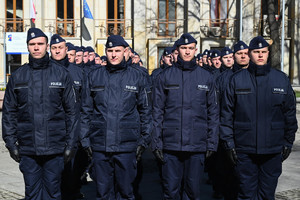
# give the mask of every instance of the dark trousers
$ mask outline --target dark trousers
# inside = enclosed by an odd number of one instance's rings
[[[236,168],[237,174],[238,174],[239,184],[238,200],[265,200],[263,199],[274,200],[275,192],[277,185],[279,176],[281,175],[282,169],[282,161],[281,154],[260,155],[252,154],[238,153],[238,160]]]
[[[38,156],[32,156],[22,155],[21,158],[20,164],[19,166],[20,170],[23,174],[25,185],[25,199],[36,200],[46,199],[49,200],[53,199],[54,200],[61,200],[61,192],[60,188],[61,180],[61,174],[64,166],[63,159],[62,155]]]
[[[204,153],[187,152],[165,151],[164,154],[165,164],[162,165],[163,192],[164,199],[168,199],[177,200],[181,199],[186,200],[191,199],[196,200],[200,199],[200,189],[199,187],[202,179],[204,167]]]
[[[137,171],[137,167],[136,158],[135,152],[125,153],[115,153],[97,152],[93,152],[93,158],[95,178],[96,185],[97,191],[96,200],[112,200],[119,199],[117,200],[128,199],[134,199],[133,186]]]

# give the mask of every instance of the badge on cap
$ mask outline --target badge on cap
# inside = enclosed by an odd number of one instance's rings
[[[244,50],[244,46],[242,44],[240,47],[241,50]]]
[[[56,42],[57,43],[59,43],[59,39],[57,37]]]
[[[226,51],[226,55],[229,54],[229,51]]]
[[[33,31],[31,34],[32,39],[34,36],[35,38],[35,33]]]
[[[186,38],[185,41],[185,43],[188,43],[188,38]]]
[[[259,48],[262,48],[262,43],[260,43],[258,44]]]
[[[219,56],[217,55],[219,54],[215,53],[215,57]]]
[[[109,47],[111,47],[113,46],[112,42],[109,42],[108,46],[109,44]]]

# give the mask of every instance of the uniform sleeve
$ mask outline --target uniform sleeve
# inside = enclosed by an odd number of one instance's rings
[[[296,101],[294,92],[290,84],[288,83],[289,84],[286,98],[283,109],[284,114],[285,118],[285,128],[284,141],[284,145],[291,148],[295,139],[295,134],[298,128],[296,114]]]
[[[233,136],[233,118],[235,101],[234,94],[234,89],[232,79],[227,86],[225,90],[221,99],[221,103],[220,108],[221,108],[220,125],[220,138],[223,143],[224,141],[225,148],[227,149],[231,149],[235,148]]]
[[[207,94],[207,122],[208,126],[207,145],[207,150],[213,151],[217,151],[219,136],[218,138],[219,126],[219,111],[218,102],[215,85],[213,81],[211,81],[211,85],[209,90]]]
[[[161,150],[163,149],[162,134],[162,127],[164,112],[165,103],[166,99],[166,95],[164,91],[164,85],[163,78],[162,74],[156,78],[156,82],[154,83],[153,92],[153,122],[152,139],[151,143],[152,149],[153,151],[157,149]]]
[[[145,146],[143,147],[147,148],[151,140],[150,136],[152,127],[152,109],[151,88],[151,82],[149,82],[151,76],[147,75],[142,75],[141,85],[140,90],[138,94],[138,102],[137,100],[138,105],[137,106],[140,117],[141,135],[141,136],[138,142],[138,145]]]
[[[81,144],[84,148],[90,146],[89,134],[90,126],[90,117],[93,111],[93,101],[90,95],[90,89],[89,84],[90,82],[88,77],[87,75],[83,86],[83,87],[81,103],[81,110],[82,110],[80,118],[80,140]]]
[[[4,99],[3,103],[2,116],[2,134],[3,140],[5,141],[7,149],[12,149],[16,148],[17,144],[17,102],[16,97],[14,91],[14,77],[12,76],[9,80],[9,81],[6,87]]]
[[[65,84],[65,88],[63,96],[63,104],[66,116],[67,136],[67,146],[72,147],[76,147],[76,144],[78,140],[78,133],[79,135],[78,128],[78,124],[79,112],[77,108],[76,95],[72,80],[69,74],[66,75]]]

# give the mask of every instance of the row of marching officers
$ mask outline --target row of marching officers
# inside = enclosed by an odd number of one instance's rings
[[[235,64],[225,61],[232,51],[228,48],[221,52],[214,50],[211,54],[207,52],[195,59],[197,41],[188,33],[182,35],[175,43],[173,49],[166,50],[162,58],[161,68],[153,72],[151,80],[146,70],[130,60],[128,43],[120,36],[114,35],[108,37],[105,50],[107,59],[106,66],[91,67],[82,74],[76,72],[68,62],[65,54],[62,58],[55,54],[55,48],[61,48],[59,44],[65,41],[59,36],[54,36],[51,41],[53,49],[50,60],[47,51],[48,45],[47,36],[39,29],[33,28],[28,30],[27,43],[29,54],[29,62],[12,74],[7,86],[4,101],[2,123],[4,140],[12,158],[19,162],[25,183],[25,199],[61,199],[61,176],[68,163],[73,162],[78,143],[92,158],[92,177],[96,184],[96,199],[135,199],[133,184],[137,175],[138,163],[149,144],[160,165],[164,199],[200,199],[200,183],[202,179],[205,163],[223,152],[231,163],[228,175],[237,175],[237,179],[231,179],[231,186],[237,183],[237,187],[228,187],[232,191],[230,199],[273,199],[283,160],[289,156],[294,141],[297,128],[295,97],[287,76],[282,72],[272,68],[268,62],[268,43],[261,37],[254,37],[248,46],[240,40],[234,47]],[[221,55],[224,59],[222,66],[220,60]],[[206,166],[213,169],[216,164]],[[213,183],[219,180],[212,178]]]

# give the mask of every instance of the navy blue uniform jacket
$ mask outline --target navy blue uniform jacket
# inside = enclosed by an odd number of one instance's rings
[[[114,152],[134,152],[139,144],[146,148],[150,142],[150,134],[152,126],[152,105],[148,98],[149,93],[147,83],[143,74],[135,68],[127,66],[124,61],[118,66],[110,66],[109,63],[106,67],[102,67],[95,69],[89,73],[87,84],[83,92],[82,105],[83,113],[81,123],[81,142],[83,147],[91,146],[93,151]]]
[[[218,144],[218,137],[217,133],[219,122],[219,114],[216,100],[216,96],[213,75],[204,69],[197,66],[194,60],[190,62],[184,62],[179,57],[177,62],[171,67],[166,68],[158,77],[154,87],[153,112],[153,123],[154,125],[152,137],[152,149],[179,151],[200,152],[204,152],[208,150],[216,151]]]
[[[78,134],[75,130],[77,126],[76,99],[72,81],[66,69],[50,60],[47,53],[45,57],[34,62],[31,57],[29,64],[25,64],[12,74],[6,88],[3,109],[2,128],[4,140],[8,148],[15,148],[17,145],[21,154],[28,155],[49,155],[63,153],[65,147],[68,146],[72,148],[76,145]]]
[[[226,147],[229,149],[235,148],[239,152],[254,154],[266,154],[281,153],[283,146],[291,147],[295,138],[295,133],[297,130],[296,106],[294,93],[287,76],[282,72],[272,68],[269,64],[262,66],[256,66],[254,63],[250,62],[248,69],[237,71],[232,77],[222,99],[221,112],[221,120],[220,133],[221,139],[225,141]]]

